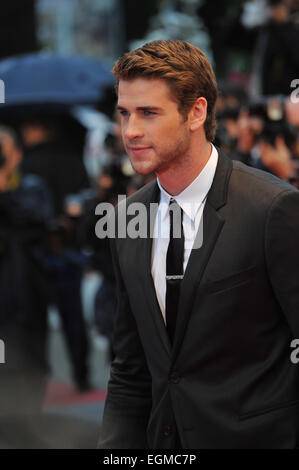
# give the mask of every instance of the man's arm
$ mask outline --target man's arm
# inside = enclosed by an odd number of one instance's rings
[[[292,332],[293,338],[299,338],[299,191],[290,189],[279,194],[274,201],[268,215],[265,237],[266,245],[266,258],[269,274],[275,295],[286,317]]]
[[[122,278],[116,252],[115,240],[111,240],[111,248],[118,288],[118,306],[115,320],[113,346],[115,358],[111,366],[111,372],[102,425],[100,433],[99,448],[107,449],[118,448],[130,449],[135,448],[147,448],[146,432],[152,403],[151,388],[151,378],[137,328],[136,322],[132,313],[124,284]]]

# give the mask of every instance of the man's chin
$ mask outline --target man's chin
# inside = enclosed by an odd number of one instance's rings
[[[152,165],[147,164],[143,162],[133,162],[131,159],[131,163],[134,170],[139,174],[145,176],[149,175],[154,172],[155,172],[155,167]]]

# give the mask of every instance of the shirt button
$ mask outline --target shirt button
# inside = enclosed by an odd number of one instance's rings
[[[164,437],[168,437],[172,435],[172,427],[170,425],[166,425],[165,427],[164,425],[163,432]]]
[[[173,372],[170,377],[170,382],[174,384],[175,384],[179,383],[181,378],[177,372]]]

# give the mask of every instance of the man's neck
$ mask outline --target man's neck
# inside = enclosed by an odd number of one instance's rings
[[[186,158],[181,165],[169,167],[169,168],[161,172],[157,173],[157,176],[161,185],[169,194],[174,196],[179,194],[191,184],[200,173],[205,166],[211,155],[212,151],[212,147],[211,143],[207,141],[199,147],[200,150],[196,152],[191,152]]]

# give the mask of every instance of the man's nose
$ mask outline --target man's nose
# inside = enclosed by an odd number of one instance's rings
[[[144,136],[144,130],[140,119],[133,115],[131,115],[128,119],[126,123],[124,123],[123,136],[128,140],[133,140]]]

